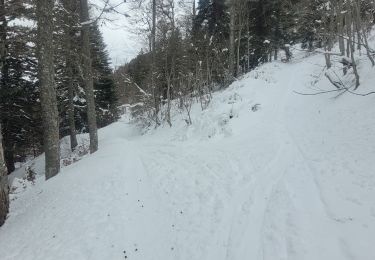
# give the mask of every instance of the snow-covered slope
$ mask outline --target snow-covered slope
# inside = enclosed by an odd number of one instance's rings
[[[363,97],[347,94],[336,97],[338,93],[313,96],[302,96],[293,92],[313,93],[318,89],[333,89],[327,79],[321,75],[324,60],[321,54],[304,57],[305,53],[296,53],[294,61],[288,65],[278,62],[267,64],[248,74],[224,91],[215,94],[208,108],[202,112],[198,104],[193,106],[192,116],[193,126],[186,126],[184,114],[175,113],[172,128],[162,127],[142,135],[126,118],[100,131],[100,151],[62,169],[61,174],[47,182],[40,180],[13,197],[10,214],[6,223],[0,230],[0,255],[2,260],[18,259],[89,260],[117,259],[168,260],[237,260],[252,259],[339,260],[346,259],[375,260],[375,131],[375,95]],[[363,80],[359,91],[364,93],[373,88],[375,73],[362,56],[360,69]]]

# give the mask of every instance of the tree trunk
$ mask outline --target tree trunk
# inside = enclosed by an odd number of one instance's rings
[[[355,91],[360,85],[360,79],[359,74],[357,70],[357,67],[354,55],[355,50],[355,46],[353,41],[352,23],[352,19],[351,6],[349,0],[347,3],[348,14],[347,12],[347,25],[348,43],[350,51],[350,56],[352,64],[353,70],[355,76],[356,82],[355,87]]]
[[[0,72],[3,78],[2,80],[8,76],[4,76],[9,74],[9,70],[8,66],[5,66],[8,48],[7,43],[7,30],[8,22],[7,24],[5,5],[5,0],[0,0]],[[14,161],[14,142],[9,135],[8,125],[9,126],[7,115],[5,114],[2,119],[2,128],[0,128],[0,131],[3,133],[4,141],[2,145],[3,158],[8,172],[12,172],[15,170]]]
[[[71,150],[73,151],[78,145],[76,134],[75,118],[75,114],[74,109],[75,111],[74,104],[74,90],[73,77],[72,68],[68,67],[68,87],[68,118],[69,122],[70,140]],[[67,66],[71,66],[68,63],[67,64]]]
[[[156,125],[160,124],[158,115],[160,108],[159,110],[160,99],[155,84],[154,71],[155,73],[156,45],[156,22],[157,18],[156,7],[156,0],[152,0],[152,18],[151,39],[151,48],[152,46],[151,52],[152,56],[151,73],[151,86],[153,95],[154,109],[154,118]]]
[[[331,52],[333,45],[334,40],[332,36],[333,35],[335,30],[334,21],[333,17],[334,17],[335,10],[332,7],[331,12],[330,19],[328,28],[327,33],[327,42],[325,48],[326,54],[325,52],[325,57],[327,69],[329,69],[332,67],[331,56],[330,52]]]
[[[78,21],[74,19],[76,12],[77,6],[75,0],[66,0],[62,2],[65,9],[71,15],[64,17],[65,27],[66,25],[64,34],[66,41],[66,48],[65,53],[67,76],[68,100],[68,115],[70,138],[70,144],[72,152],[76,148],[78,144],[76,134],[75,116],[74,97],[74,85],[75,77],[73,72],[75,64],[76,64],[74,48],[74,38],[75,32],[74,27]]]
[[[9,128],[8,130],[9,124],[10,126],[7,116],[9,116],[5,114],[3,119],[2,117],[2,128],[0,131],[2,131],[3,137],[3,145],[2,143],[5,163],[7,168],[9,174],[15,170],[15,162],[14,153],[15,143],[14,138],[12,138],[11,132]],[[3,70],[3,75],[10,72]],[[5,52],[6,54],[6,49]]]
[[[166,117],[167,123],[168,123],[170,127],[172,127],[171,118],[171,84],[170,80],[167,80],[167,110]]]
[[[362,36],[363,42],[364,48],[365,46],[367,56],[371,63],[373,67],[375,66],[375,62],[370,51],[367,35],[366,29],[361,18],[360,9],[360,3],[357,1],[354,3],[355,7],[356,21],[359,35],[362,31]],[[360,45],[361,43],[359,42],[358,44]]]
[[[339,47],[341,55],[343,56],[345,55],[345,51],[344,32],[344,16],[343,11],[344,11],[342,2],[340,1],[338,1],[338,13],[337,11],[338,19],[338,25],[337,23],[339,37],[338,39],[339,43]]]
[[[54,64],[53,43],[53,15],[52,11],[54,6],[55,0],[37,0],[38,41],[39,78],[40,84],[40,96],[42,112],[44,139],[45,163],[45,172],[46,180],[58,174],[60,167],[59,142],[59,123],[56,93]]]
[[[328,48],[325,48],[326,54],[325,52],[325,57],[326,65],[327,69],[330,69],[332,66],[330,55],[328,50],[326,49]]]
[[[275,61],[278,60],[278,50],[276,47],[274,50],[274,59]]]
[[[2,145],[1,124],[0,127],[0,226],[2,226],[5,221],[9,208],[9,192],[7,172],[4,161],[3,150]],[[6,54],[6,48],[5,44],[6,36],[6,28],[5,5],[5,0],[0,0],[0,71],[2,70],[3,64]]]
[[[155,45],[156,39],[156,0],[153,0],[152,5],[152,21],[151,42],[153,55],[153,60],[154,58]],[[153,61],[154,63],[154,60]]]
[[[236,67],[235,71],[236,75],[239,75],[240,71],[239,72],[240,66],[240,49],[241,45],[242,31],[242,26],[241,22],[243,21],[239,21],[238,30],[238,39],[236,51]]]
[[[232,76],[236,77],[235,60],[235,17],[236,19],[235,10],[235,5],[233,1],[231,1],[230,4],[230,38],[229,45],[230,43],[229,50],[229,55],[230,53],[229,62],[229,70]]]
[[[85,92],[86,96],[87,108],[87,113],[89,133],[90,139],[90,153],[95,153],[98,149],[98,140],[97,125],[95,105],[95,100],[93,83],[92,64],[90,48],[90,24],[89,15],[88,4],[87,0],[80,0],[81,7],[80,10],[81,14],[80,16],[81,20],[82,32],[82,45],[83,71]]]
[[[2,139],[1,130],[0,133],[0,226],[2,226],[5,221],[9,208],[9,190],[8,183],[7,170],[5,166],[3,154],[2,143]]]
[[[9,143],[4,141],[3,150],[6,167],[9,173],[12,173],[15,169],[15,165],[14,148],[14,144],[6,144],[4,143]]]
[[[7,37],[6,32],[7,23],[5,9],[5,0],[0,0],[0,70],[1,72],[5,61],[6,55],[6,41]]]

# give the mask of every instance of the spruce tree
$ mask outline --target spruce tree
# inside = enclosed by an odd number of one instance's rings
[[[105,44],[97,23],[93,23],[90,28],[90,42],[92,62],[92,69],[93,73],[96,108],[97,119],[99,128],[105,126],[115,121],[118,117],[116,92],[111,67],[110,69],[109,56]]]
[[[0,116],[2,123],[2,127],[4,142],[4,155],[9,174],[15,169],[14,164],[15,162],[23,159],[26,155],[32,151],[39,153],[41,144],[40,109],[37,73],[37,64],[35,43],[36,31],[32,28],[15,24],[11,26],[6,26],[6,24],[19,17],[27,17],[32,18],[32,13],[29,8],[25,8],[23,2],[15,1],[10,1],[6,7],[9,12],[5,25],[7,29],[4,33],[4,41],[6,50],[1,71],[2,76],[0,80]],[[18,7],[14,9],[14,4]]]

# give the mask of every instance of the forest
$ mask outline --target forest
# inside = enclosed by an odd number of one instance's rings
[[[375,52],[372,37],[375,20],[375,0],[154,0],[128,0],[123,1],[101,0],[0,0],[0,226],[6,223],[12,190],[8,177],[22,165],[41,156],[45,156],[44,177],[46,181],[59,174],[62,168],[75,162],[66,162],[61,154],[61,140],[68,137],[70,152],[76,151],[82,157],[97,153],[101,149],[100,130],[117,123],[125,116],[129,116],[142,133],[175,127],[174,113],[182,115],[185,127],[193,127],[196,122],[201,122],[194,109],[198,106],[202,114],[210,108],[215,96],[268,64],[291,65],[298,61],[300,52],[307,57],[318,55],[322,60],[321,77],[329,83],[329,89],[312,89],[293,91],[296,96],[321,96],[326,94],[351,95],[357,98],[373,96],[375,89],[361,88],[369,76],[363,72],[365,66],[375,68]],[[142,38],[143,46],[136,57],[121,65],[113,66],[101,27],[111,22],[111,14],[119,15],[128,20],[134,33]],[[261,109],[261,104],[251,104],[251,109],[254,113]],[[80,136],[88,134],[87,145],[82,145]],[[237,115],[231,113],[229,120]]]

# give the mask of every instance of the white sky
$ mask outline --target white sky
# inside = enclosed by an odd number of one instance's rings
[[[110,13],[112,14],[105,14],[101,17],[100,28],[103,34],[104,40],[107,45],[107,49],[109,52],[113,68],[114,67],[122,65],[135,57],[145,45],[144,39],[141,38],[140,34],[135,33],[135,27],[140,26],[139,24],[134,25],[130,21],[142,15],[139,10],[130,10],[131,4],[126,3],[117,8],[121,13],[126,13],[131,16],[130,18],[120,14]],[[94,12],[98,17],[107,0],[89,0],[94,7]],[[109,3],[114,6],[124,2],[124,0],[109,0]],[[109,18],[112,21],[108,21]],[[176,0],[177,2],[181,0]]]
[[[105,42],[111,58],[112,66],[115,67],[123,64],[129,61],[135,57],[140,51],[142,47],[142,41],[140,37],[131,31],[132,26],[130,22],[130,18],[128,18],[121,14],[112,13],[108,14],[103,14],[99,23]],[[105,6],[105,0],[90,0],[94,7],[93,9],[95,14],[99,15],[101,11],[101,7]],[[117,8],[121,13],[125,13],[132,15],[129,11],[129,4],[126,3]],[[123,0],[110,0],[110,4],[113,6],[125,1]]]

